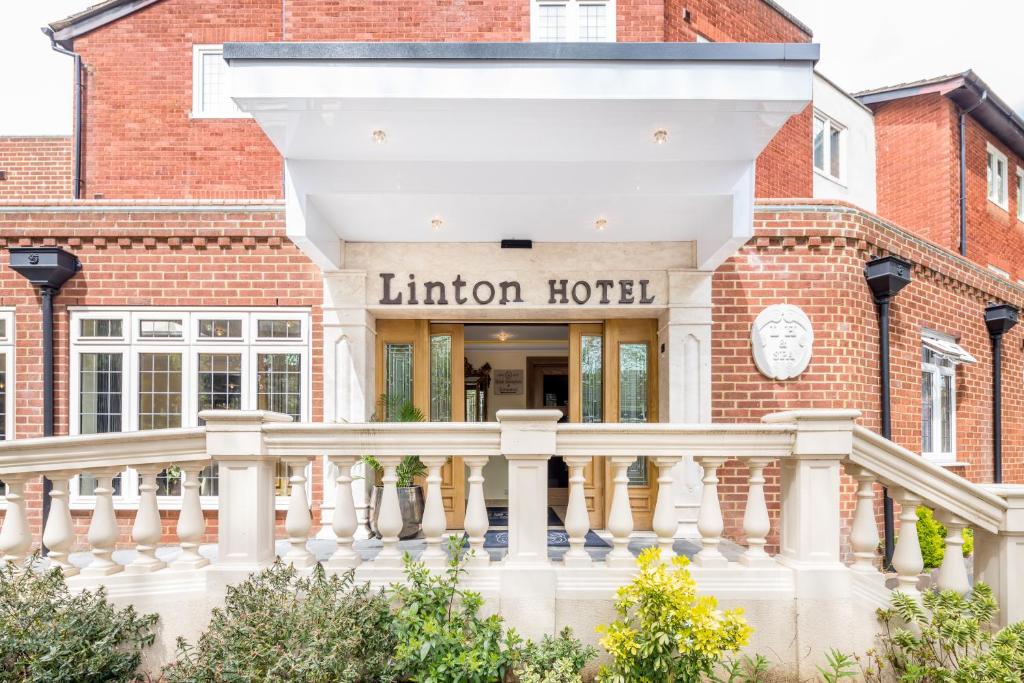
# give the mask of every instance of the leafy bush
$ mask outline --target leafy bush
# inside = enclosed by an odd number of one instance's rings
[[[713,596],[697,596],[695,582],[686,567],[690,562],[684,557],[673,557],[671,567],[662,561],[659,548],[647,548],[638,556],[639,573],[631,583],[619,589],[615,605],[619,618],[611,624],[597,627],[604,635],[600,644],[613,656],[613,664],[601,668],[598,680],[605,683],[691,683],[712,675],[713,670],[726,653],[736,651],[747,644],[752,630],[747,624],[740,609],[721,612]]]
[[[933,569],[941,566],[944,555],[947,531],[946,527],[936,520],[932,510],[925,506],[919,506],[916,510],[918,521],[917,525],[918,537],[924,563],[925,569]],[[963,549],[963,557],[968,557],[973,551],[973,531],[966,527],[962,532],[964,540]]]
[[[85,683],[127,681],[133,680],[141,660],[141,650],[154,642],[153,630],[158,618],[156,614],[139,616],[131,606],[119,611],[107,600],[104,589],[70,593],[59,568],[39,574],[28,568],[38,559],[33,557],[23,572],[8,564],[0,569],[0,682]]]
[[[918,683],[999,683],[1020,681],[1024,670],[1024,622],[1018,622],[997,632],[991,623],[998,610],[990,587],[978,582],[967,598],[953,591],[928,591],[923,594],[922,603],[900,592],[894,593],[891,599],[891,608],[877,611],[886,631],[879,635],[879,648],[868,652],[865,680],[875,682],[894,680]]]
[[[300,577],[294,568],[279,563],[255,575],[238,586],[228,588],[224,608],[214,609],[209,627],[194,646],[179,638],[177,660],[163,671],[167,681],[200,683],[278,681],[365,683],[391,680],[389,659],[396,645],[391,626],[390,604],[382,591],[372,591],[368,584],[354,584],[352,572],[328,577],[319,563],[309,577]]]
[[[458,589],[459,578],[466,572],[461,554],[461,538],[452,537],[448,542],[449,563],[443,574],[435,574],[407,554],[404,559],[406,584],[394,584],[391,590],[397,609],[394,617],[393,632],[395,639],[394,662],[397,673],[407,679],[424,683],[492,683],[502,680],[518,659],[521,643],[514,630],[505,631],[503,621],[497,614],[482,619],[479,613],[483,601],[479,593]]]
[[[529,640],[523,648],[520,661],[515,670],[516,675],[521,683],[577,683],[582,680],[581,671],[588,661],[597,655],[596,648],[585,645],[573,636],[572,629],[566,626],[556,638],[545,634],[539,644]]]
[[[711,674],[710,679],[716,683],[762,683],[768,680],[768,675],[770,668],[769,662],[763,655],[757,654],[753,658],[747,655],[736,657],[720,662],[719,666],[723,672],[722,676]]]

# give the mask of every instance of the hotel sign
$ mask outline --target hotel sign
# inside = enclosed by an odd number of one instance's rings
[[[378,304],[399,306],[418,305],[452,306],[473,305],[486,306],[491,305],[502,306],[531,303],[544,303],[554,306],[615,305],[650,305],[655,303],[656,295],[650,279],[614,278],[583,279],[550,277],[541,282],[529,283],[533,291],[546,293],[546,301],[525,301],[523,284],[517,279],[491,280],[487,279],[465,280],[460,273],[449,279],[419,280],[415,274],[408,274],[406,278],[401,278],[392,273],[379,273],[381,292]]]

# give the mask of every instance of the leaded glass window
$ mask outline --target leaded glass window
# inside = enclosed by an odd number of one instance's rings
[[[385,419],[390,420],[394,417],[393,413],[403,405],[413,401],[413,345],[409,343],[387,343],[384,350],[385,362]]]
[[[648,345],[644,343],[622,343],[619,347],[619,423],[644,423],[648,421]],[[647,462],[646,457],[640,456],[627,470],[630,486],[644,486],[648,484]]]
[[[80,357],[80,419],[79,430],[81,434],[105,433],[122,431],[122,407],[123,355],[119,353],[83,353]],[[84,495],[95,495],[97,480],[92,474],[82,474],[79,480],[79,494]],[[121,495],[121,474],[117,474],[113,481],[113,495]]]
[[[447,422],[452,420],[452,399],[453,393],[452,370],[452,335],[433,335],[430,339],[430,421],[441,422]]]
[[[583,423],[596,423],[603,421],[603,338],[599,335],[581,335],[581,418]]]
[[[242,335],[242,321],[239,319],[201,319],[199,322],[199,332],[198,336],[203,339],[239,339]]]
[[[213,409],[224,409],[237,410],[241,409],[242,390],[241,354],[219,353],[199,353],[198,358],[198,408],[200,412]],[[200,476],[200,495],[215,496],[219,492],[217,469],[217,465],[210,465],[203,470]]]

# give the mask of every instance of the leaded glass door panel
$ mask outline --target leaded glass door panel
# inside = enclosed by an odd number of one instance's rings
[[[569,325],[569,422],[598,423],[604,421],[604,334],[603,325],[599,323],[574,323]],[[584,468],[584,493],[592,528],[603,528],[605,519],[605,473],[599,462],[592,462]]]

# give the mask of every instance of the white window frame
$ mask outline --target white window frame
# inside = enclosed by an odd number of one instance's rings
[[[990,143],[986,143],[987,147],[986,165],[987,169],[986,175],[987,185],[986,189],[988,200],[1003,209],[1008,211],[1009,179],[1009,164],[1007,156]],[[993,180],[1000,161],[1002,165],[1003,173],[1002,194],[994,196]],[[996,168],[992,168],[995,161]]]
[[[189,118],[200,119],[206,118],[219,119],[238,119],[251,118],[250,114],[239,109],[233,100],[230,105],[214,110],[206,110],[203,106],[203,88],[205,83],[203,66],[204,58],[211,55],[223,55],[223,44],[194,44],[192,60],[192,106]]]
[[[566,40],[558,42],[580,42],[579,35],[579,22],[580,16],[579,9],[581,5],[605,5],[606,11],[608,34],[604,41],[588,41],[592,42],[617,42],[616,0],[530,0],[530,16],[531,42],[540,42],[540,20],[538,8],[544,5],[556,5],[566,7]]]
[[[815,108],[813,112],[812,127],[812,167],[817,174],[832,181],[845,186],[847,181],[847,148],[848,128],[827,114]],[[813,119],[818,119],[822,121],[825,127],[825,138],[823,148],[823,168],[818,168],[814,162],[814,124]],[[831,133],[833,129],[839,133],[839,176],[831,174]]]
[[[241,356],[242,378],[241,409],[256,410],[258,403],[256,356],[267,353],[299,353],[302,384],[300,399],[300,414],[309,420],[312,403],[311,355],[312,351],[311,314],[308,308],[204,308],[172,309],[139,307],[108,309],[101,307],[72,307],[70,311],[72,332],[70,362],[70,434],[80,434],[80,353],[122,353],[122,431],[137,431],[139,427],[139,381],[140,353],[180,353],[182,357],[183,388],[182,405],[182,428],[198,426],[198,357],[200,353],[235,353]],[[129,330],[121,340],[81,338],[79,321],[83,318],[122,318],[122,330]],[[300,337],[286,340],[256,339],[258,320],[300,319]],[[220,340],[198,337],[199,319],[241,319],[242,337]],[[184,335],[180,338],[143,338],[138,335],[142,319],[181,319]],[[115,509],[134,509],[139,501],[138,476],[134,469],[128,467],[122,475],[121,495],[114,497]],[[76,476],[70,484],[70,506],[74,509],[91,509],[96,497],[80,495]],[[157,496],[160,510],[178,510],[181,505],[181,496]],[[200,501],[204,509],[216,509],[218,501],[216,496],[203,496]],[[276,496],[276,509],[287,509],[288,496]],[[307,471],[307,493],[311,492],[312,479]]]
[[[929,348],[932,352],[943,356],[953,364],[947,367],[921,361],[921,374],[927,371],[932,373],[932,383],[931,390],[933,406],[933,413],[931,443],[936,450],[926,452],[923,448],[923,433],[921,451],[923,457],[930,462],[941,465],[959,465],[956,459],[957,449],[957,411],[956,392],[957,388],[956,371],[960,364],[977,362],[973,356],[961,348],[953,337],[926,329],[922,334],[921,349]],[[946,376],[950,377],[950,451],[942,451],[942,438],[941,393],[942,379]],[[935,340],[936,344],[929,344],[927,340]],[[943,347],[951,349],[948,353]]]
[[[1024,168],[1020,168],[1018,167],[1016,171],[1017,183],[1017,217],[1019,221],[1024,221]]]
[[[16,403],[14,399],[13,390],[16,385],[14,376],[15,366],[16,339],[15,326],[15,310],[11,308],[0,308],[0,320],[5,322],[5,334],[0,337],[0,354],[4,355],[5,363],[3,369],[6,374],[6,393],[5,440],[12,440],[16,438],[15,429],[15,409]],[[0,483],[0,510],[6,509],[6,486]]]

